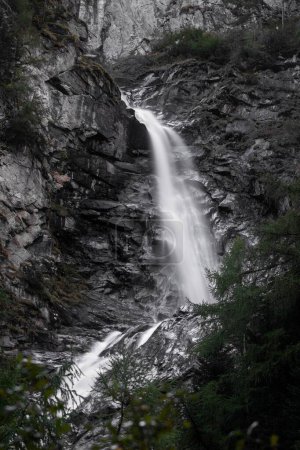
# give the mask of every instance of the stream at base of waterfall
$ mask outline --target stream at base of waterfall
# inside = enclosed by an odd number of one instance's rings
[[[160,255],[160,263],[172,264],[175,269],[180,298],[178,304],[184,305],[189,302],[196,304],[214,302],[209,287],[207,271],[215,270],[218,264],[214,238],[205,214],[193,198],[193,192],[186,181],[196,179],[197,173],[193,166],[192,157],[188,148],[179,135],[172,129],[162,124],[151,111],[136,108],[136,118],[145,125],[148,131],[155,165],[155,174],[157,179],[158,195],[157,201],[160,214],[160,228],[162,247]],[[113,331],[107,335],[103,341],[94,344],[90,351],[74,360],[81,372],[80,378],[75,381],[72,389],[77,392],[78,398],[77,406],[89,395],[96,381],[98,373],[109,369],[109,354],[116,345],[124,340],[129,332],[123,334],[118,331]],[[134,336],[134,345],[136,349],[146,344],[163,322],[156,321],[149,325],[145,331],[138,330]]]

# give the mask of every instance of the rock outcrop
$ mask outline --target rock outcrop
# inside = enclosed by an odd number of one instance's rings
[[[263,0],[259,2],[242,2],[234,0],[230,2],[226,0],[140,0],[93,0],[89,2],[81,0],[79,17],[86,24],[88,31],[88,46],[90,50],[99,52],[109,61],[134,54],[145,54],[151,47],[151,41],[168,32],[173,32],[185,27],[197,27],[209,30],[219,31],[252,23],[254,25],[271,16],[281,18],[282,12],[282,0]],[[296,0],[292,0],[284,3],[284,14],[288,16],[300,11]]]

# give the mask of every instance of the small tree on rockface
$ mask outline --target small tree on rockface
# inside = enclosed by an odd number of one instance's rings
[[[104,373],[99,373],[99,378],[97,386],[97,389],[103,397],[117,406],[119,410],[119,419],[116,431],[119,435],[123,426],[125,411],[130,404],[132,400],[134,393],[148,384],[151,378],[149,374],[150,369],[149,362],[141,359],[138,363],[133,351],[124,345],[120,348],[120,352],[111,356],[109,363],[109,370]]]
[[[3,140],[13,144],[35,144],[40,138],[39,129],[43,113],[41,105],[31,88],[27,71],[28,64],[33,62],[31,51],[32,47],[35,46],[38,40],[38,34],[36,29],[33,24],[34,10],[31,0],[13,0],[9,4],[4,0],[0,0],[0,11],[5,19],[0,25],[0,98],[4,107],[4,114],[0,122],[0,130],[2,133]]]
[[[110,357],[109,368],[105,373],[100,373],[96,388],[101,400],[110,405],[111,411],[109,419],[105,410],[106,428],[109,436],[93,449],[106,448],[107,443],[118,445],[120,449],[133,449],[148,450],[154,446],[158,449],[162,448],[175,449],[173,438],[176,433],[175,423],[177,412],[174,405],[175,397],[169,387],[164,386],[163,382],[153,374],[153,362],[141,356],[138,352],[134,352],[132,348],[123,345],[118,352]],[[172,443],[165,448],[164,444],[165,440]]]

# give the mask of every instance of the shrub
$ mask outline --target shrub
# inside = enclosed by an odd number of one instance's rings
[[[285,57],[290,57],[299,52],[300,36],[300,28],[299,23],[295,20],[291,20],[286,23],[284,29],[279,22],[270,22],[263,27],[244,30],[232,31],[223,36],[224,44],[229,50],[230,61],[235,64],[246,63],[247,67],[252,67],[262,68],[274,65],[274,60],[280,56]]]
[[[235,30],[220,34],[209,33],[199,29],[191,28],[187,28],[175,33],[170,33],[164,36],[161,40],[154,42],[152,47],[153,51],[166,54],[172,57],[178,58],[183,57],[192,57],[204,59],[213,59],[221,63],[230,63],[237,64],[246,63],[247,67],[264,67],[272,65],[278,56],[289,57],[299,53],[300,39],[300,25],[298,19],[286,21],[284,28],[280,22],[270,22],[262,27]]]
[[[7,120],[3,138],[9,143],[16,145],[27,145],[34,144],[42,140],[42,136],[39,129],[41,125],[42,109],[40,103],[35,99],[30,100],[28,99],[19,97],[18,107],[11,107],[7,115]]]
[[[175,57],[182,56],[189,56],[205,58],[206,59],[212,56],[216,56],[218,52],[220,52],[222,46],[222,42],[221,38],[214,34],[205,32],[201,29],[187,28],[179,32],[167,34],[162,40],[156,42],[153,47],[153,51],[167,51],[168,54]]]
[[[42,115],[41,105],[32,95],[27,76],[24,69],[27,63],[26,59],[30,53],[28,49],[34,42],[37,36],[36,30],[32,24],[33,16],[33,8],[31,0],[12,0],[9,4],[5,3],[0,3],[0,10],[6,18],[5,23],[0,26],[0,95],[4,108],[5,115],[0,124],[2,137],[7,142],[14,144],[26,144],[35,143],[39,137],[39,128]]]
[[[151,449],[149,448],[175,450],[175,445],[170,445],[170,440],[172,441],[176,432],[176,427],[175,423],[177,414],[174,399],[174,394],[167,395],[168,387],[157,380],[151,374],[153,362],[142,358],[133,352],[132,348],[127,348],[123,345],[118,353],[110,356],[108,372],[99,374],[97,389],[101,396],[102,403],[109,402],[113,407],[110,414],[105,409],[105,417],[106,435],[99,446],[95,445],[94,450],[107,448],[107,444],[115,444],[116,448],[125,449]]]
[[[40,34],[47,35],[56,44],[60,46],[71,41],[77,41],[77,37],[72,34],[67,25],[68,13],[59,0],[52,0],[48,1],[42,0],[0,0],[0,16],[6,18],[0,24],[0,98],[4,107],[4,116],[0,123],[0,131],[4,140],[14,145],[39,144],[43,139],[40,131],[43,114],[42,106],[38,99],[33,95],[26,70],[26,66],[38,62],[31,55],[30,49],[38,45]]]
[[[261,43],[264,48],[266,52],[273,56],[282,55],[280,56],[290,57],[294,55],[299,53],[300,37],[300,25],[299,21],[291,20],[285,23],[284,29],[279,23],[272,24],[264,30],[261,35]]]

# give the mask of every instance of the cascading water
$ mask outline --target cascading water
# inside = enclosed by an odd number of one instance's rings
[[[157,118],[149,111],[137,109],[136,115],[140,122],[144,123],[150,135],[155,162],[156,172],[158,183],[158,204],[160,212],[162,234],[161,239],[167,246],[159,257],[158,263],[165,264],[172,264],[176,269],[182,305],[188,300],[194,303],[209,302],[213,301],[206,274],[206,269],[216,269],[217,261],[214,245],[214,240],[204,213],[195,200],[192,189],[185,183],[186,178],[192,180],[197,178],[197,174],[191,162],[192,158],[188,148],[178,134],[173,130],[161,124]],[[101,342],[95,344],[88,353],[78,358],[76,362],[82,374],[73,387],[78,395],[78,404],[90,393],[96,380],[98,371],[106,371],[109,363],[109,357],[102,355],[107,349],[113,350],[118,343],[132,333],[131,343],[138,349],[145,345],[163,322],[156,322],[143,332],[137,331],[133,328],[122,334],[117,331],[112,332]]]
[[[137,119],[145,125],[150,135],[158,183],[158,201],[163,233],[162,239],[167,243],[168,251],[163,253],[164,258],[168,255],[168,262],[175,264],[183,304],[187,299],[193,303],[211,302],[213,299],[209,287],[206,271],[216,269],[217,261],[213,238],[206,217],[194,200],[192,191],[185,182],[185,178],[191,178],[195,173],[191,161],[191,155],[188,148],[178,134],[173,130],[161,124],[151,111],[136,109]],[[179,158],[179,164],[176,164],[176,152]]]
[[[75,394],[75,397],[69,401],[69,408],[72,409],[80,405],[85,398],[89,395],[96,381],[98,373],[107,370],[109,365],[109,356],[103,356],[103,353],[108,350],[111,350],[130,333],[129,329],[128,332],[123,334],[118,331],[114,331],[108,334],[103,341],[95,343],[89,351],[75,360],[75,363],[80,372],[80,376],[72,384],[67,377],[66,381]],[[131,340],[135,343],[137,349],[146,344],[146,343],[163,322],[159,322],[152,325],[143,332],[137,331]]]
[[[74,392],[76,392],[76,404],[71,400],[69,405],[71,408],[79,405],[85,397],[87,397],[92,389],[97,377],[99,371],[105,370],[108,362],[108,358],[102,357],[103,352],[117,344],[122,337],[122,332],[114,331],[109,334],[103,341],[95,343],[88,353],[86,353],[75,360],[75,363],[81,373],[79,377],[71,387]]]

